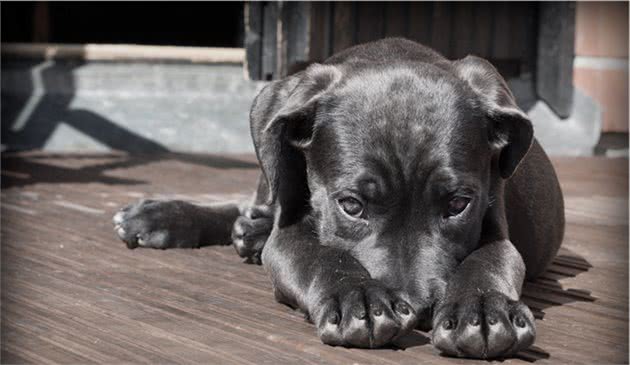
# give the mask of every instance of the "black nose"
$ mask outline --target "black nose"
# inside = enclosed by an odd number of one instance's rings
[[[432,312],[431,307],[432,306],[428,305],[422,308],[421,308],[416,312],[417,314],[418,321],[417,328],[425,332],[431,330],[432,326]]]

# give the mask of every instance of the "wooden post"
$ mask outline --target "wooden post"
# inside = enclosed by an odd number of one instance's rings
[[[279,26],[278,49],[279,49],[277,62],[278,68],[278,77],[285,77],[301,68],[309,62],[309,56],[311,24],[311,2],[279,2],[281,9],[280,13]]]
[[[263,35],[261,61],[261,80],[269,80],[276,79],[278,74],[277,63],[277,59],[280,55],[277,45],[279,41],[278,38],[278,26],[279,10],[280,4],[276,2],[263,2]]]
[[[546,102],[561,118],[569,117],[572,107],[573,89],[572,79],[573,75],[574,40],[575,20],[575,3],[565,2],[545,2],[539,4],[539,27],[536,75],[536,89],[538,96]]]
[[[246,77],[251,80],[260,80],[262,76],[261,67],[262,45],[262,2],[247,2],[244,6],[245,44],[246,55],[244,68],[245,66]]]
[[[333,8],[334,4],[329,2],[313,2],[310,4],[311,10],[309,52],[310,60],[317,62],[320,62],[332,55],[332,40]]]
[[[333,52],[336,53],[353,45],[356,43],[356,3],[344,2],[335,2],[333,10]]]
[[[272,80],[282,78],[302,68],[313,60],[315,54],[310,43],[314,40],[311,30],[314,18],[312,11],[314,4],[306,2],[273,2],[249,2],[245,4],[246,47],[247,73],[252,80]],[[330,48],[327,35],[323,38],[318,39],[318,52],[321,47]],[[330,21],[324,16],[330,13],[318,11],[323,19],[317,20],[328,29]],[[327,52],[322,52],[320,56],[327,56]]]

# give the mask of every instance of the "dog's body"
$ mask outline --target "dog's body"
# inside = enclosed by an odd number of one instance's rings
[[[507,356],[532,344],[535,336],[534,320],[528,308],[519,301],[523,280],[540,275],[555,256],[564,234],[563,198],[553,167],[533,136],[532,125],[518,108],[504,81],[490,64],[474,56],[451,62],[426,47],[404,39],[387,39],[353,47],[301,72],[268,85],[255,100],[250,115],[253,139],[264,176],[252,205],[244,211],[234,206],[202,207],[179,201],[144,201],[125,208],[113,218],[119,234],[129,247],[196,247],[205,243],[223,243],[230,235],[239,255],[262,262],[271,276],[277,300],[305,311],[316,326],[322,342],[335,345],[377,348],[416,328],[433,329],[433,344],[448,355],[486,358]]]

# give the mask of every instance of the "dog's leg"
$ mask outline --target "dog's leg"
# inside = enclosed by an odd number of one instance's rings
[[[260,254],[273,226],[273,207],[263,204],[268,190],[265,179],[259,179],[257,191],[250,202],[239,204],[219,204],[204,206],[178,200],[165,201],[143,200],[127,206],[116,213],[113,219],[115,231],[129,248],[143,247],[158,248],[194,248],[207,245],[233,243],[239,255],[247,258],[252,263],[260,263]]]
[[[416,323],[416,317],[405,293],[398,292],[384,286],[380,281],[372,279],[367,271],[349,252],[333,247],[320,245],[310,224],[302,222],[282,228],[275,226],[262,254],[262,261],[271,277],[276,297],[279,301],[294,307],[299,307],[317,327],[318,334],[325,344],[371,348],[382,346],[413,329]]]
[[[158,201],[152,200],[142,200],[120,210],[113,218],[114,228],[119,237],[126,243],[128,248],[145,247],[165,249],[170,248],[195,248],[206,245],[219,244],[230,244],[232,225],[241,213],[237,204],[221,204],[202,206],[179,200]]]
[[[433,344],[447,355],[478,358],[490,358],[510,355],[531,345],[535,337],[535,328],[533,315],[527,306],[519,301],[522,286],[525,276],[525,265],[519,253],[510,241],[503,240],[485,244],[470,255],[462,262],[448,282],[444,297],[436,305],[433,317]]]

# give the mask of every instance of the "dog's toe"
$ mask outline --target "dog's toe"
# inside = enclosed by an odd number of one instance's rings
[[[247,210],[245,214],[237,218],[233,226],[232,233],[232,242],[239,256],[247,258],[253,258],[260,257],[268,236],[273,226],[273,217],[269,208],[263,208],[255,206]]]
[[[435,347],[441,350],[445,354],[453,356],[457,356],[458,352],[457,348],[453,340],[453,333],[455,329],[455,325],[453,319],[446,319],[433,329],[433,343]]]
[[[321,340],[326,344],[365,348],[376,348],[388,344],[400,336],[412,330],[416,322],[416,317],[409,304],[384,288],[377,281],[370,281],[361,285],[351,286],[345,286],[332,293],[329,299],[325,300],[318,311],[316,322]]]
[[[119,225],[123,222],[124,218],[124,213],[123,211],[119,211],[114,215],[112,220],[114,225]]]
[[[442,306],[437,312],[436,319],[432,336],[434,345],[445,355],[474,358],[496,358],[509,356],[528,347],[533,343],[535,336],[534,320],[530,310],[523,303],[511,301],[505,296],[497,292],[462,297],[458,302]]]
[[[127,226],[125,223],[125,211],[121,210],[115,214],[112,220],[114,225],[114,230],[120,239],[126,244],[128,248],[133,249],[138,247],[137,239],[134,234],[130,234],[128,227],[126,230],[125,226]]]

